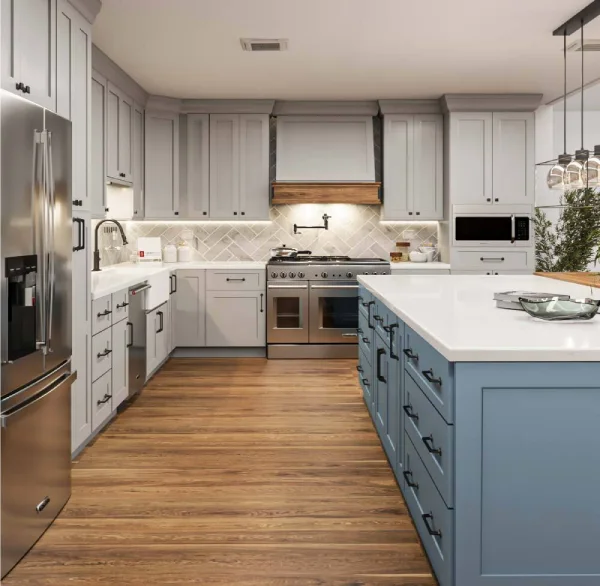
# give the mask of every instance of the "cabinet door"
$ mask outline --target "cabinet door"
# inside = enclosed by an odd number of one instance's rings
[[[78,213],[74,216],[73,229],[72,282],[72,369],[78,373],[77,379],[71,386],[71,409],[72,437],[71,448],[73,452],[85,442],[92,432],[91,385],[90,359],[91,355],[91,329],[90,314],[91,310],[90,295],[90,215]]]
[[[268,220],[270,204],[269,171],[269,115],[240,115],[239,141],[239,154],[240,158],[239,175],[239,213],[243,220]]]
[[[128,394],[128,333],[127,320],[125,319],[112,326],[111,330],[112,336],[112,408],[113,412],[127,398]]]
[[[208,347],[258,347],[265,346],[265,293],[259,292],[209,291],[206,298],[206,341]]]
[[[226,219],[239,218],[239,115],[220,114],[210,116],[210,217],[216,219]]]
[[[413,188],[413,129],[414,121],[412,115],[389,115],[384,117],[384,170],[383,219],[392,220],[414,219],[413,212],[411,208]]]
[[[157,344],[157,333],[158,325],[157,310],[154,310],[146,314],[146,377],[149,377],[158,365]]]
[[[187,199],[186,218],[208,218],[210,197],[209,188],[209,116],[204,114],[190,114],[187,118]]]
[[[206,345],[205,295],[206,271],[202,270],[179,270],[176,275],[177,279],[177,292],[175,298],[175,347],[201,347]]]
[[[373,381],[376,389],[375,400],[375,423],[382,442],[385,448],[385,441],[387,434],[387,427],[388,417],[387,413],[388,405],[388,387],[389,377],[388,373],[389,359],[389,350],[379,335],[375,335],[375,351],[373,367],[374,369]]]
[[[450,188],[453,204],[492,204],[492,149],[493,145],[492,132],[492,113],[461,113],[451,114],[450,131]]]
[[[157,352],[159,360],[159,364],[165,361],[168,357],[170,353],[170,331],[171,327],[170,322],[170,310],[169,301],[160,307],[157,313],[159,320],[159,334],[157,340]]]
[[[413,180],[412,208],[414,220],[443,220],[443,119],[441,115],[414,115],[413,165]]]
[[[535,171],[534,148],[535,133],[534,129],[535,119],[533,113],[511,112],[493,114],[493,202],[501,204],[534,204]]]
[[[2,89],[15,93],[20,96],[25,96],[21,91],[16,89],[16,85],[21,82],[20,75],[21,76],[19,55],[16,49],[17,36],[17,17],[20,12],[18,8],[19,3],[12,0],[1,0],[1,7],[0,23],[1,29],[0,37],[1,41],[0,56],[2,65],[1,74],[2,79],[1,81]]]
[[[138,105],[134,103],[133,118],[133,191],[134,203],[133,218],[137,220],[143,219],[144,215],[144,119],[144,110]]]
[[[107,125],[106,120],[107,80],[99,74],[93,71],[91,86],[91,165],[90,169],[91,179],[91,210],[94,217],[104,217],[106,212],[106,178],[107,174],[106,147],[106,139]]]
[[[133,126],[134,110],[133,101],[127,96],[121,93],[119,104],[119,124],[118,147],[118,161],[119,177],[124,181],[132,182],[133,174]]]
[[[107,109],[106,140],[107,162],[106,175],[110,178],[118,180],[122,179],[119,175],[119,131],[120,123],[119,119],[120,113],[120,92],[114,85],[108,82],[107,87]]]
[[[179,116],[175,114],[146,111],[145,116],[145,218],[152,219],[173,219],[179,215]]]

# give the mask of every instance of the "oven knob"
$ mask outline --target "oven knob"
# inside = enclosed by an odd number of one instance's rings
[[[272,272],[271,275],[272,278],[277,278],[278,274],[276,272]]]
[[[293,278],[297,275],[293,272],[290,272],[289,275],[290,278]]]
[[[301,272],[298,273],[298,278],[303,279],[305,277],[305,273]]]
[[[326,272],[322,272],[321,275],[322,278],[326,278],[328,277],[328,273]]]
[[[281,272],[280,275],[281,278],[286,278],[287,274],[285,272]]]
[[[352,272],[347,272],[346,275],[347,278],[352,278],[354,276]]]

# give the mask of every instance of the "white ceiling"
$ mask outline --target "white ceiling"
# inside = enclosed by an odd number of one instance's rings
[[[436,98],[445,93],[542,92],[546,103],[562,94],[562,38],[552,37],[551,31],[588,4],[590,0],[292,0],[103,0],[103,7],[94,26],[93,37],[96,44],[151,94],[185,98],[357,99],[398,98]],[[240,37],[289,38],[289,50],[281,53],[249,53],[241,50]],[[586,53],[586,78],[600,78],[600,53]],[[569,88],[579,84],[579,55],[569,54]],[[600,17],[586,29],[586,38],[600,38]]]

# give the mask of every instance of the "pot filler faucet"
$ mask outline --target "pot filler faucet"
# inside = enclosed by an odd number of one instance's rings
[[[98,223],[95,229],[94,245],[93,260],[93,272],[101,271],[100,266],[100,255],[98,247],[98,232],[101,225],[107,222],[110,222],[115,224],[119,230],[122,237],[123,245],[127,245],[128,243],[122,225],[118,221],[110,219],[105,219]]]

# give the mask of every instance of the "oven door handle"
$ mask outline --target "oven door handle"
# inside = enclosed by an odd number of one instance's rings
[[[268,285],[268,289],[308,289],[308,285]]]
[[[355,290],[359,288],[359,286],[357,285],[311,285],[311,289],[342,289],[347,290],[351,289]]]

